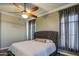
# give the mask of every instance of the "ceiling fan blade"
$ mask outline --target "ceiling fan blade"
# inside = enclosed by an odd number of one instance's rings
[[[31,16],[35,18],[37,18],[37,16],[32,14]]]
[[[37,18],[37,16],[30,13],[27,13],[27,15],[32,17]]]
[[[10,12],[5,10],[1,10],[0,8],[0,11],[11,13],[20,13],[24,11],[18,12]]]
[[[18,14],[22,14],[22,12],[7,12],[9,13]]]
[[[21,12],[23,9],[24,8],[20,5],[15,4],[17,3],[13,3],[14,7],[15,5]]]
[[[31,8],[26,10],[28,13],[28,11],[33,12],[38,10],[40,8],[36,6]]]

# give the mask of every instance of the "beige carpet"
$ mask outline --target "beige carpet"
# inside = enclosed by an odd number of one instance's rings
[[[6,50],[0,50],[0,56],[8,56],[8,51]]]

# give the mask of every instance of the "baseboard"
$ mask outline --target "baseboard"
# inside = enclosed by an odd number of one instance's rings
[[[6,47],[4,48],[0,48],[0,50],[8,49],[10,47]]]

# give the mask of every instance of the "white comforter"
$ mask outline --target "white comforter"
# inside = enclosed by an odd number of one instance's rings
[[[32,40],[28,41],[25,41],[12,44],[9,48],[10,52],[11,50],[14,55],[15,53],[15,56],[47,56],[54,52],[56,49],[55,44],[53,43],[45,43],[39,42]]]

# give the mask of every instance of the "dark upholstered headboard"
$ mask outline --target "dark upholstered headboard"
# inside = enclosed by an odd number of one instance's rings
[[[34,39],[37,38],[43,38],[53,40],[53,42],[57,43],[58,36],[58,32],[54,31],[38,31],[40,32],[35,32],[34,35]]]

